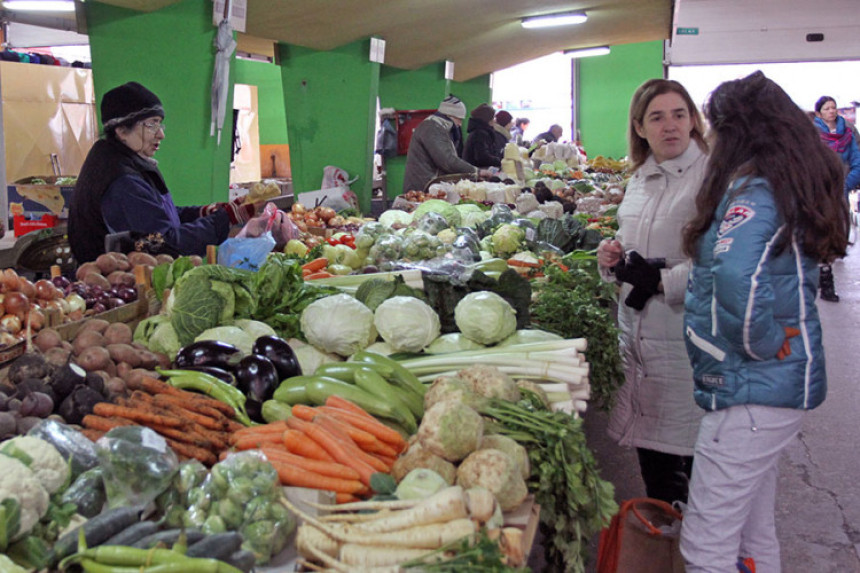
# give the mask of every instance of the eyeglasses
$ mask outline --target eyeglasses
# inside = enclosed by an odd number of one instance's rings
[[[142,122],[142,126],[149,132],[154,135],[160,130],[164,133],[165,127],[163,123],[159,122]]]

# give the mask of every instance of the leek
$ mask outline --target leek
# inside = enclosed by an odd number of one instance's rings
[[[313,284],[335,287],[347,294],[354,295],[360,285],[364,282],[371,279],[381,279],[390,281],[394,281],[398,275],[402,276],[405,284],[411,287],[419,289],[423,289],[422,271],[414,269],[394,271],[374,273],[341,275],[313,280]]]

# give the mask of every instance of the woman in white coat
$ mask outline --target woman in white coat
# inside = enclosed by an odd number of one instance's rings
[[[598,262],[603,278],[621,283],[619,311],[620,345],[625,367],[625,381],[618,393],[610,417],[608,434],[622,445],[636,448],[647,496],[668,501],[686,501],[694,446],[702,413],[693,400],[693,379],[683,336],[684,298],[690,263],[682,250],[682,230],[696,212],[695,198],[702,181],[706,163],[707,145],[704,140],[701,115],[685,88],[676,81],[654,79],[641,84],[632,98],[629,117],[629,154],[634,170],[618,212],[619,230],[615,238],[603,241],[598,248]]]

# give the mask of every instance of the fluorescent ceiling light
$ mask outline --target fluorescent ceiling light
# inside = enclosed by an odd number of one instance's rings
[[[2,8],[7,10],[26,11],[74,12],[75,6],[73,0],[7,0],[2,3]]]
[[[610,46],[601,46],[589,48],[568,50],[564,51],[564,54],[572,58],[577,58],[595,56],[610,54]]]
[[[540,28],[567,25],[580,24],[587,21],[587,15],[583,12],[568,12],[523,18],[521,23],[524,28]]]

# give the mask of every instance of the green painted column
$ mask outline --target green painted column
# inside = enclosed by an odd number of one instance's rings
[[[616,158],[627,155],[627,129],[630,100],[637,87],[648,79],[664,77],[663,66],[663,41],[612,46],[610,55],[584,58],[580,62],[579,85],[579,123],[582,141],[589,158],[599,155]]]
[[[212,24],[212,4],[210,0],[184,0],[160,10],[147,13],[132,11],[93,1],[85,2],[97,105],[105,92],[128,81],[137,81],[156,93],[164,105],[166,136],[156,157],[176,203],[180,205],[194,205],[226,200],[228,196],[229,168],[232,145],[232,89],[230,89],[227,110],[220,146],[216,145],[216,137],[210,137],[211,105],[211,84],[215,58],[213,44],[216,29]]]
[[[468,111],[481,103],[491,101],[491,91],[489,85],[489,76],[485,75],[466,82],[456,82],[444,79],[445,63],[440,62],[415,70],[405,70],[383,65],[380,74],[380,85],[379,89],[380,107],[399,110],[436,109],[441,101],[451,92],[465,102]],[[387,187],[388,198],[393,198],[401,194],[405,170],[406,155],[391,158],[386,161]]]
[[[278,44],[278,53],[281,70],[289,140],[294,193],[320,189],[324,166],[334,165],[347,171],[351,178],[358,176],[358,180],[350,186],[357,193],[362,212],[370,212],[372,185],[372,158],[374,149],[376,102],[379,86],[379,64],[369,61],[370,40],[366,39],[326,52],[290,45]]]
[[[261,145],[278,144],[288,144],[286,115],[284,106],[283,87],[280,67],[272,63],[241,59],[237,59],[233,62],[235,73],[235,83],[252,85],[257,86],[259,136]]]

